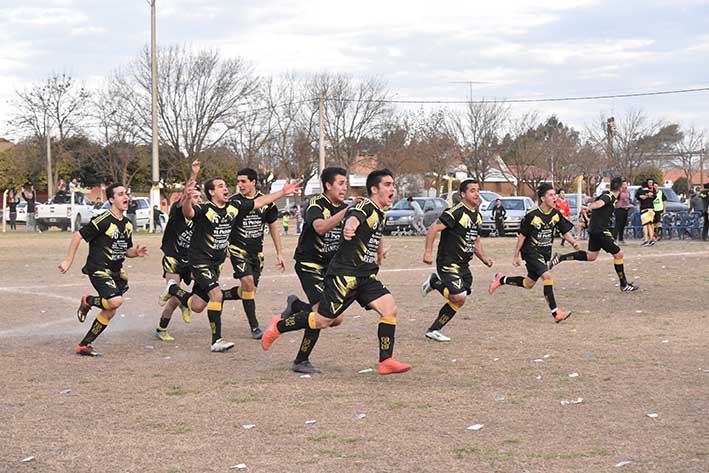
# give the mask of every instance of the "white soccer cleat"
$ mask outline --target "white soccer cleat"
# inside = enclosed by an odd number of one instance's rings
[[[422,297],[426,297],[427,295],[428,294],[434,290],[431,284],[431,278],[435,276],[435,273],[431,273],[423,282],[421,286],[421,291]]]
[[[167,285],[164,291],[160,294],[159,299],[159,306],[164,306],[167,302],[172,296],[169,292],[170,287],[175,284],[176,284],[176,281],[172,280],[168,280]]]
[[[211,352],[225,352],[234,347],[234,343],[230,342],[227,342],[220,338],[217,341],[212,344],[210,348]]]
[[[439,342],[448,342],[452,339],[451,338],[446,336],[439,331],[438,330],[434,330],[426,333],[425,336],[430,339]]]

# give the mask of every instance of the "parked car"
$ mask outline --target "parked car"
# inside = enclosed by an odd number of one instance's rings
[[[150,222],[150,200],[145,197],[133,197],[133,200],[137,203],[136,218],[137,227],[146,229],[149,228]],[[99,209],[93,209],[93,215],[100,215],[111,207],[110,201],[107,200]]]
[[[570,210],[570,216],[569,220],[573,223],[576,224],[580,210],[579,201],[579,194],[566,193],[566,200],[568,201]],[[588,202],[588,196],[585,194],[581,194],[581,202]]]
[[[518,197],[513,196],[509,197],[501,197],[502,206],[506,209],[506,218],[504,224],[504,230],[505,234],[514,234],[518,233],[522,220],[528,211],[537,206],[530,197],[522,196]],[[491,210],[483,216],[483,233],[488,235],[496,231],[495,221],[492,218],[492,211],[494,204],[488,208]]]
[[[665,203],[667,213],[673,212],[688,211],[689,207],[686,203],[682,203],[680,199],[674,191],[669,187],[660,187],[660,188],[667,199]],[[635,211],[639,211],[639,203],[636,197],[636,193],[641,186],[628,186],[628,190],[630,194],[631,203],[635,206]]]
[[[25,224],[27,219],[27,203],[24,201],[22,201],[17,204],[16,223],[21,223]],[[5,221],[9,223],[10,216],[9,213],[9,205],[4,208]]]
[[[63,231],[70,230],[72,222],[74,223],[74,229],[77,230],[90,221],[93,215],[94,207],[93,203],[80,192],[73,193],[73,202],[71,193],[60,191],[51,199],[45,204],[38,204],[36,207],[36,223],[38,231],[45,231],[54,225]]]
[[[389,234],[394,231],[405,231],[413,229],[413,221],[414,211],[407,199],[401,199],[385,212],[387,219],[384,230],[384,234]],[[447,203],[443,198],[419,197],[414,197],[414,201],[418,202],[424,212],[424,218],[423,223],[426,228],[433,224],[447,207]]]

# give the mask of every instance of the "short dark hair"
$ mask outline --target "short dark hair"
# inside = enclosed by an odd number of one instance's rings
[[[651,178],[647,178],[644,183],[644,187],[649,187],[650,180],[651,182],[652,180],[654,184],[654,180]]]
[[[114,197],[114,192],[116,188],[120,187],[124,187],[123,183],[118,182],[117,182],[110,184],[106,189],[106,193],[107,199],[115,198]]]
[[[554,188],[551,184],[544,182],[538,186],[537,191],[537,195],[540,200],[549,190],[553,190]]]
[[[257,171],[251,168],[243,168],[237,171],[237,177],[240,176],[245,176],[247,177],[249,181],[256,181],[258,177]]]
[[[212,197],[210,193],[208,192],[215,189],[215,181],[220,180],[224,181],[223,177],[217,177],[211,178],[206,181],[204,185],[204,188],[206,196],[209,201],[212,201]]]
[[[382,169],[380,170],[376,170],[371,172],[367,177],[366,183],[368,196],[372,195],[371,191],[372,187],[378,187],[381,182],[384,176],[388,176],[393,178],[393,174],[390,170],[386,169]]]
[[[338,167],[328,167],[323,170],[321,176],[322,192],[325,192],[327,188],[326,186],[329,182],[330,185],[334,184],[336,176],[342,176],[347,177],[347,172],[345,169]]]
[[[478,181],[475,179],[469,178],[471,179],[465,179],[460,183],[459,188],[459,193],[464,193],[467,191],[468,185],[473,184],[478,184]]]
[[[561,193],[562,192],[566,192],[565,189],[559,188],[558,188],[556,192],[557,192],[557,194]]]
[[[615,191],[620,189],[621,188],[624,181],[623,177],[618,176],[611,179],[610,187],[611,191]]]

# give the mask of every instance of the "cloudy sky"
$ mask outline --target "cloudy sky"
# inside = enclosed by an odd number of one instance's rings
[[[248,58],[260,74],[275,75],[285,72],[343,72],[358,77],[377,74],[387,80],[396,99],[463,100],[470,95],[470,86],[455,82],[474,81],[473,98],[498,99],[574,96],[701,87],[709,84],[709,0],[602,1],[598,0],[500,0],[487,2],[452,0],[362,0],[354,1],[318,0],[158,0],[158,42],[188,44],[219,49],[223,55]],[[7,102],[15,90],[47,77],[52,71],[67,72],[89,85],[99,83],[103,77],[135,56],[149,38],[150,16],[147,0],[1,0],[0,11],[0,136],[10,112]],[[709,129],[709,92],[684,95],[533,105],[544,114],[556,113],[561,119],[580,128],[596,119],[603,111],[619,115],[630,108],[641,108],[653,116]],[[531,107],[514,106],[517,112]]]

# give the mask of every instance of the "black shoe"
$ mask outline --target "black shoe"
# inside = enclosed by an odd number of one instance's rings
[[[81,298],[81,302],[79,307],[77,310],[77,318],[82,324],[85,320],[88,314],[91,309],[91,305],[88,304],[86,295]]]
[[[318,368],[312,365],[309,360],[306,360],[298,363],[294,362],[292,366],[292,371],[305,374],[310,374],[321,373],[322,371]]]
[[[546,262],[547,270],[551,270],[552,268],[560,263],[560,257],[559,253],[554,253],[554,254],[550,260]]]
[[[621,291],[624,292],[634,292],[639,290],[640,289],[639,286],[636,286],[631,283],[628,283],[628,284],[622,287],[621,286]]]
[[[251,334],[252,338],[256,340],[260,340],[262,338],[263,334],[262,330],[258,327],[251,329]]]
[[[281,316],[282,320],[283,319],[293,314],[293,305],[295,301],[299,300],[297,296],[292,294],[291,294],[287,296],[287,304],[286,308],[282,311]]]

